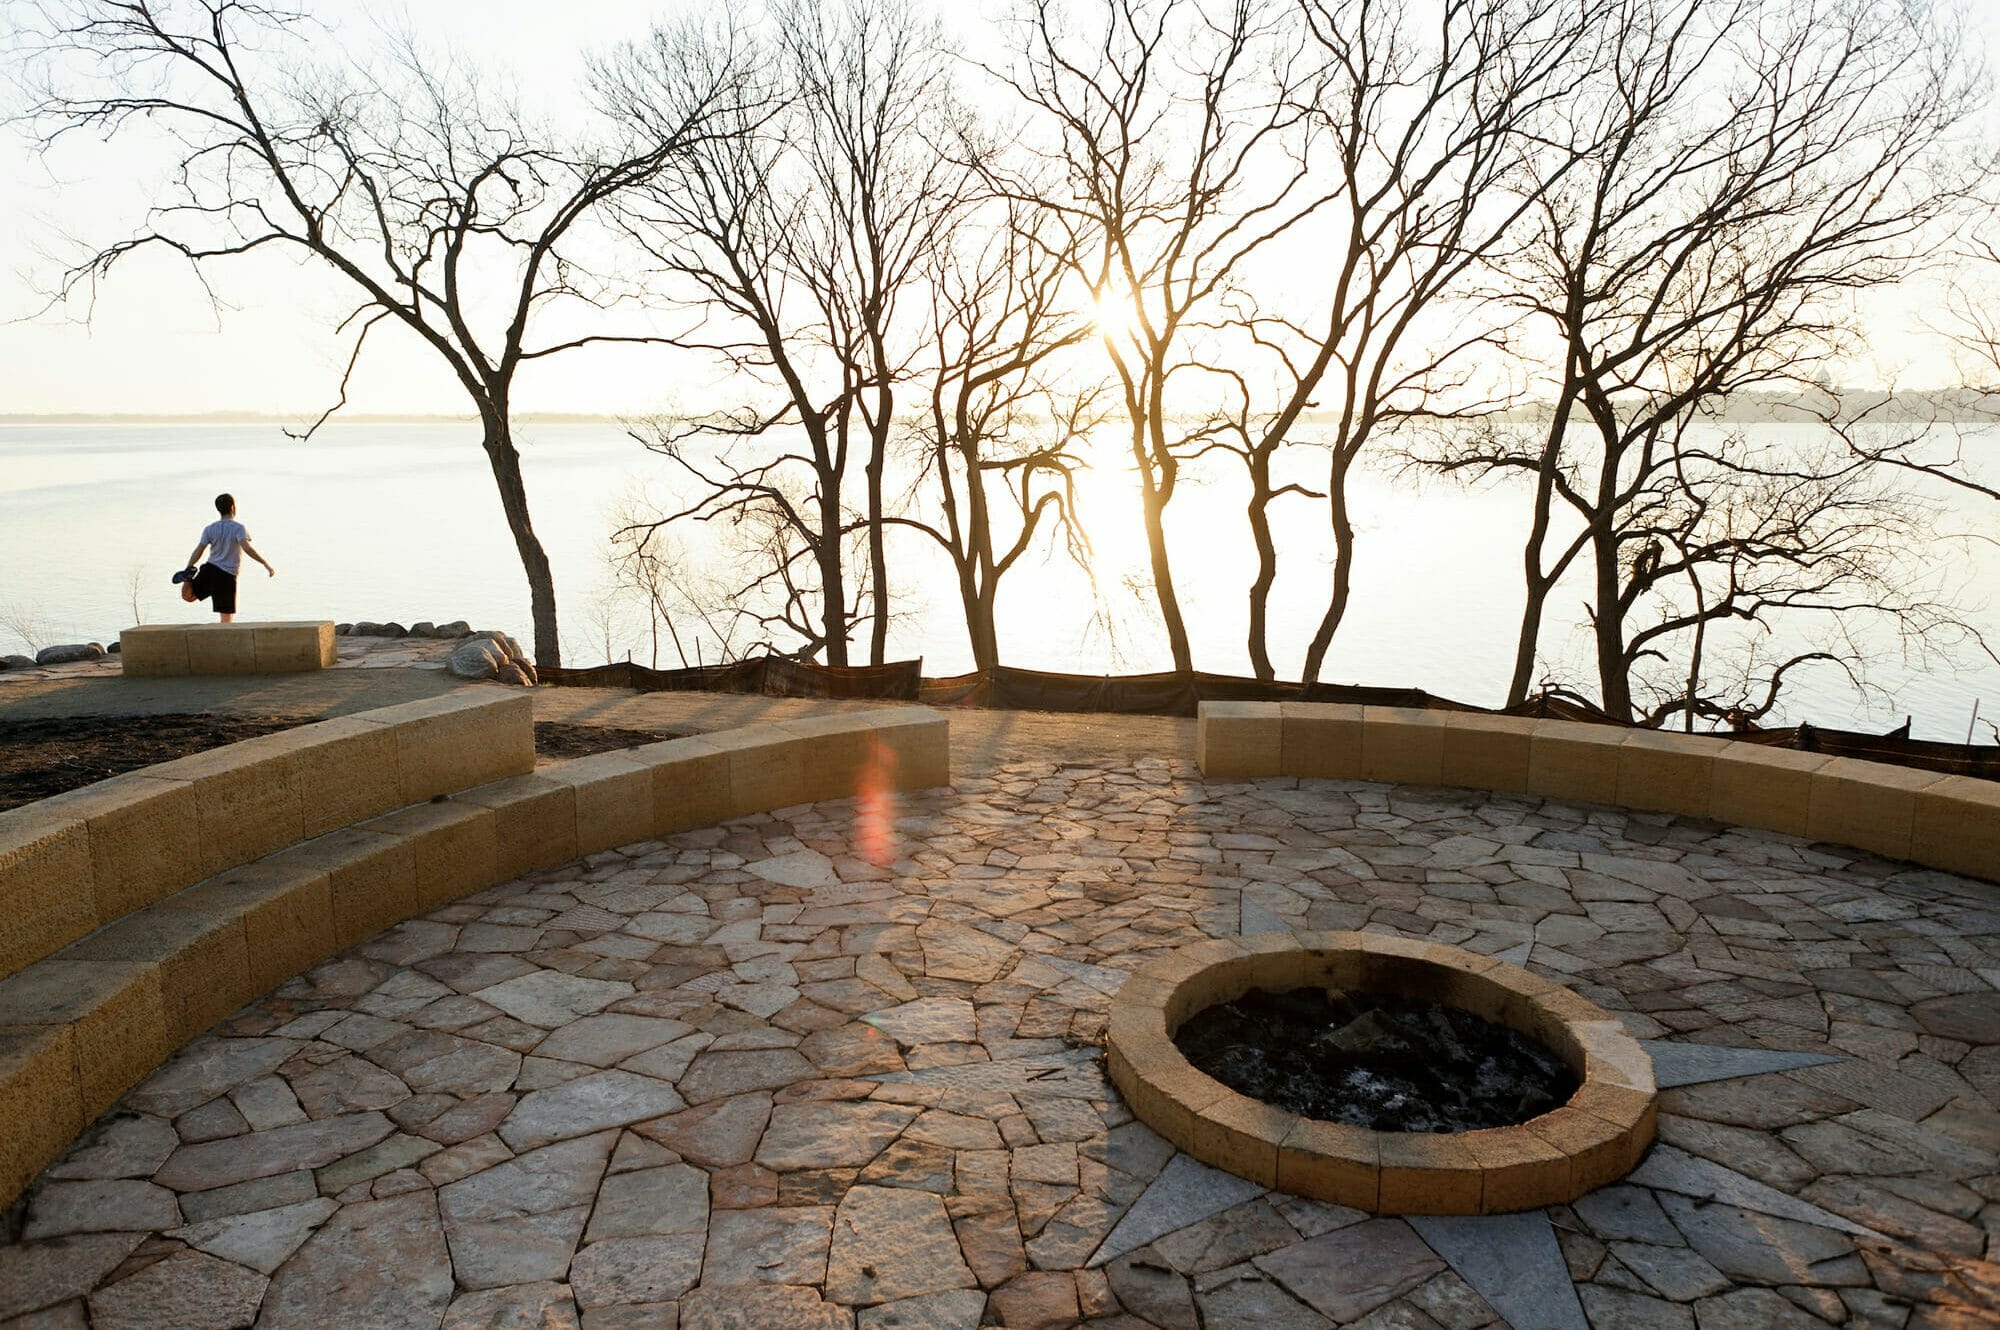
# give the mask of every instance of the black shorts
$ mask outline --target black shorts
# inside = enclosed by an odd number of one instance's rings
[[[212,563],[205,563],[198,569],[193,584],[196,598],[210,600],[212,608],[217,614],[234,613],[236,608],[237,577]]]

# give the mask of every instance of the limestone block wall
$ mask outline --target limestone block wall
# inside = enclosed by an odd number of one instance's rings
[[[1199,708],[1197,762],[1211,779],[1289,776],[1447,785],[1712,818],[1728,824],[1782,832],[2000,882],[2000,783],[1704,736],[1482,714],[1336,704],[1215,702]]]
[[[273,621],[255,622],[141,625],[120,632],[121,670],[126,676],[171,677],[195,675],[242,675],[298,672],[333,667],[338,657],[332,621]]]
[[[313,836],[442,793],[530,771],[534,765],[531,700],[523,693],[481,688],[290,729],[161,764],[0,813],[0,979],[91,933],[199,881]]]
[[[258,824],[280,840],[257,858],[237,861],[48,948],[0,984],[0,1208],[4,1206],[86,1126],[181,1044],[298,972],[396,923],[498,882],[606,848],[798,803],[851,796],[871,799],[950,782],[945,718],[923,707],[761,725],[532,768],[532,718],[526,694],[479,690],[458,710],[427,702],[345,718],[321,743],[304,745],[319,766],[303,777],[294,752],[288,781],[272,780],[284,812]],[[46,832],[51,845],[83,845],[70,870],[88,868],[90,823],[39,816],[15,820]],[[221,863],[237,850],[206,860],[199,835],[181,839],[179,865]],[[218,770],[271,758],[261,747]],[[160,777],[160,766],[135,776],[168,784],[185,777]],[[268,744],[256,739],[213,754]],[[57,862],[51,850],[32,862]]]

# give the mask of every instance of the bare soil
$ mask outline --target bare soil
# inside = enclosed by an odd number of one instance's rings
[[[195,715],[167,714],[141,716],[88,716],[0,721],[0,811],[137,769],[319,720],[318,716]],[[678,737],[688,731],[628,729],[539,721],[534,725],[537,754],[546,759],[566,759]]]

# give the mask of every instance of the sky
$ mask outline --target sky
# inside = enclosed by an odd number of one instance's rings
[[[208,276],[222,308],[213,307],[185,264],[158,255],[123,263],[93,303],[37,314],[52,276],[80,238],[103,242],[130,228],[169,165],[156,142],[77,147],[50,160],[37,156],[21,134],[0,128],[0,414],[251,412],[305,416],[332,402],[349,344],[332,330],[353,305],[337,281],[302,259],[269,255],[212,266]],[[586,53],[641,34],[650,18],[675,9],[619,0],[428,0],[406,7],[367,0],[311,0],[307,6],[349,58],[365,62],[387,28],[409,28],[423,41],[450,48],[480,67],[508,71],[527,104],[573,113]],[[592,350],[539,363],[522,376],[517,409],[631,415],[666,409],[703,389],[703,368],[657,350]],[[459,413],[463,402],[441,365],[407,334],[374,340],[351,387],[350,410],[387,413]],[[1878,300],[1866,312],[1872,334],[1870,363],[1852,367],[1849,381],[1921,387],[1952,380],[1951,366],[1920,327],[1937,293],[1921,289]],[[970,53],[994,56],[992,29],[962,5],[945,5]],[[2000,38],[2000,0],[1973,0],[1968,10],[1976,30]]]

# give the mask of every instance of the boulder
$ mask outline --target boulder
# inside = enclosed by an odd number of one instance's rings
[[[473,635],[473,631],[465,620],[455,620],[437,626],[435,630],[437,638],[456,639],[469,637]]]
[[[370,621],[361,621],[351,625],[351,636],[380,636],[380,625]]]
[[[447,670],[457,676],[475,679],[490,679],[496,677],[501,667],[508,663],[504,650],[489,638],[475,638],[461,644],[452,651],[447,660]]]
[[[492,632],[472,636],[453,649],[447,660],[447,670],[460,677],[491,680],[523,686],[532,686],[538,681],[534,668],[516,640],[504,633]]]
[[[354,633],[355,625],[351,623],[337,623],[335,629],[336,635],[343,636],[351,635]]]
[[[438,635],[434,624],[430,621],[419,621],[411,626],[408,631],[409,636],[415,638],[433,638]]]
[[[388,638],[403,638],[409,635],[408,630],[399,623],[392,621],[378,626],[378,635]]]
[[[34,664],[42,665],[53,665],[100,659],[107,654],[102,644],[94,643],[55,645],[41,649],[36,655]]]

